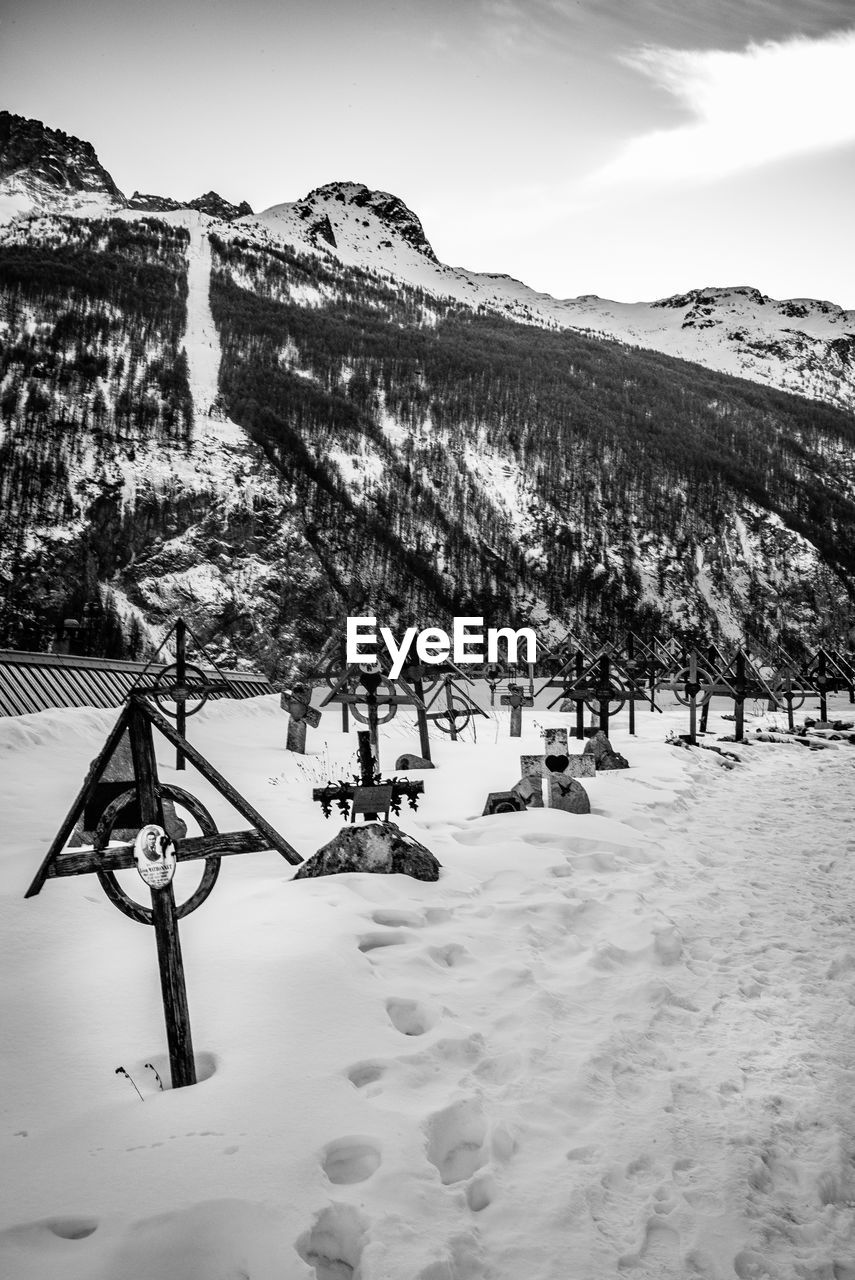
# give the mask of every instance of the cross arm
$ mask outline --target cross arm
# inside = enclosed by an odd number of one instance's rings
[[[175,857],[177,863],[238,854],[260,852],[270,849],[272,845],[259,832],[250,830],[232,833],[221,833],[211,836],[190,837],[175,842]],[[134,846],[129,844],[108,847],[100,851],[93,849],[66,849],[56,857],[48,869],[47,879],[105,871],[132,869],[135,865]]]

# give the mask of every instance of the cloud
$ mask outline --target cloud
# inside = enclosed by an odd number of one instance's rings
[[[801,37],[781,42],[752,43],[742,51],[684,51],[650,46],[621,57],[621,61],[650,79],[690,113],[690,120],[674,128],[656,130],[631,139],[614,159],[587,180],[593,186],[669,181],[680,184],[715,180],[771,162],[841,146],[855,141],[855,30],[814,40]]]

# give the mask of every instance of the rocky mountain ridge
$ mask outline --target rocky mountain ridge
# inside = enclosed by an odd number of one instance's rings
[[[212,190],[186,203],[170,197],[135,192],[127,199],[99,160],[92,144],[59,130],[51,129],[39,121],[0,111],[0,221],[36,213],[78,213],[84,216],[101,214],[126,209],[142,212],[173,212],[180,209],[193,209],[226,221],[253,214],[252,208],[245,200],[236,206]]]

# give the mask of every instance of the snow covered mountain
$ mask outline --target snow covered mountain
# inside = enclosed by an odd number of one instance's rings
[[[261,661],[274,675],[318,648],[336,617],[370,608],[394,623],[466,613],[555,627],[580,621],[713,634],[813,634],[844,616],[855,587],[855,425],[852,418],[851,317],[826,303],[773,303],[751,290],[705,291],[634,308],[588,298],[563,303],[506,278],[454,270],[438,262],[418,219],[398,198],[354,183],[334,183],[256,216],[207,195],[189,207],[163,197],[122,197],[85,143],[7,116],[0,191],[17,211],[0,230],[0,642],[41,648],[63,614],[102,609],[101,650],[136,650],[180,611],[225,659]],[[799,397],[771,389],[794,384]]]
[[[349,181],[327,183],[295,202],[276,205],[255,216],[247,202],[233,204],[212,191],[189,202],[136,192],[127,200],[97,158],[92,145],[36,122],[0,111],[0,221],[38,211],[96,215],[124,208],[147,212],[172,212],[185,207],[239,224],[240,234],[263,244],[282,243],[302,251],[331,255],[338,261],[473,308],[482,308],[518,321],[558,329],[570,328],[645,348],[847,408],[855,408],[855,313],[828,301],[812,299],[774,300],[749,285],[701,288],[650,302],[621,303],[590,295],[560,300],[503,274],[473,272],[440,264],[417,216],[396,196]]]
[[[121,209],[160,213],[190,208],[238,224],[242,235],[263,244],[279,242],[306,252],[315,252],[466,306],[553,329],[572,329],[655,351],[845,408],[855,408],[855,312],[816,298],[771,299],[749,285],[698,288],[651,302],[616,302],[590,295],[560,300],[500,273],[479,273],[441,264],[418,218],[399,198],[354,182],[331,182],[291,204],[276,205],[256,216],[245,200],[236,206],[213,191],[187,202],[135,192],[127,201],[97,158],[90,143],[0,110],[0,221],[38,211],[97,215]]]
[[[800,299],[775,301],[749,286],[703,288],[652,302],[620,303],[589,295],[562,301],[534,290],[507,275],[477,273],[440,264],[426,238],[419,220],[398,198],[348,181],[318,188],[296,203],[278,205],[240,224],[244,235],[259,226],[294,248],[331,254],[343,263],[369,270],[474,308],[482,307],[522,322],[559,329],[570,328],[657,351],[738,376],[850,408],[855,407],[855,314],[827,301]]]

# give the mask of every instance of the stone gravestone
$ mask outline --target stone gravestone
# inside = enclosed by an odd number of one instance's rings
[[[521,687],[515,684],[509,684],[507,694],[500,697],[501,706],[510,706],[510,737],[522,737],[522,710],[523,706],[531,708],[534,701],[533,696],[524,692]]]
[[[320,711],[310,706],[311,690],[309,686],[301,683],[294,685],[292,689],[283,691],[280,696],[280,707],[290,713],[287,731],[286,749],[301,754],[305,754],[307,726],[317,728],[321,718]]]
[[[548,806],[570,812],[586,813],[591,811],[586,791],[576,780],[580,777],[594,777],[596,772],[594,756],[569,754],[568,732],[566,728],[553,728],[543,730],[544,751],[541,755],[527,754],[521,755],[522,780],[514,789],[525,799],[528,807],[543,807],[540,779],[545,777],[548,782]]]

